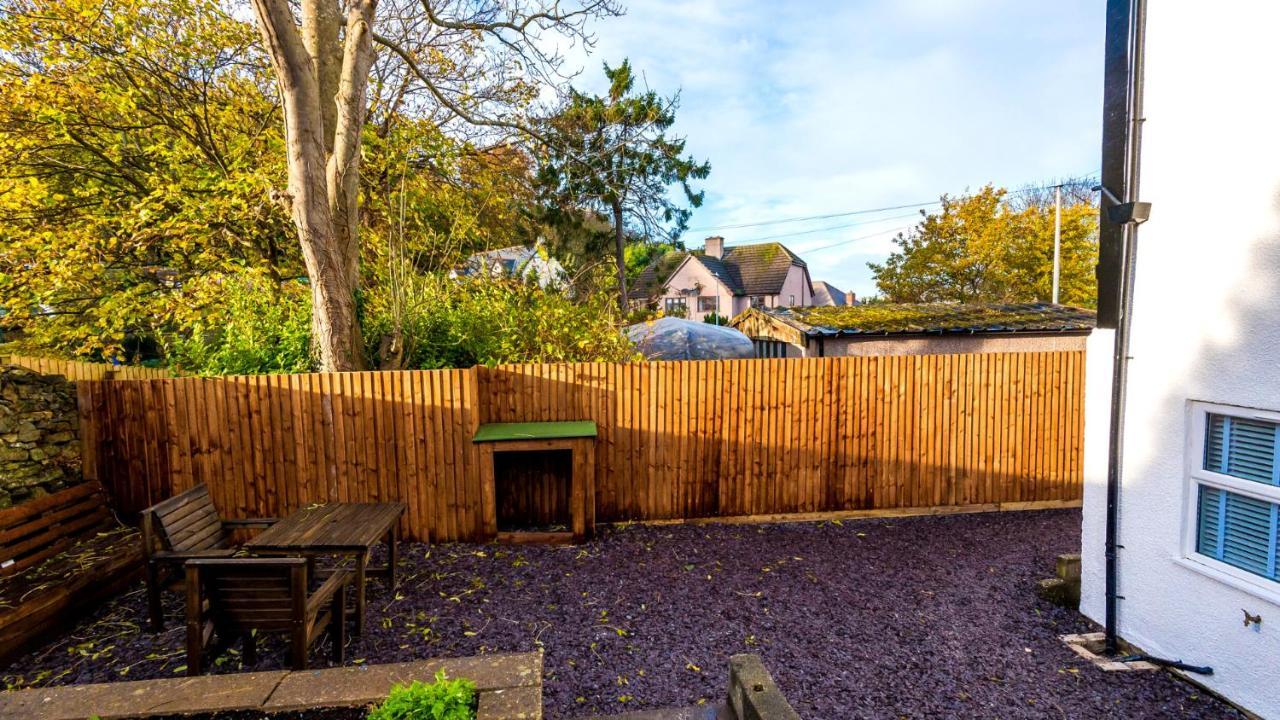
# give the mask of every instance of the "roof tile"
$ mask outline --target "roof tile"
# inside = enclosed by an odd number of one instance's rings
[[[780,243],[763,243],[725,248],[723,258],[710,257],[699,251],[692,255],[736,295],[772,295],[780,293],[791,266],[808,267],[802,259]],[[689,253],[682,251],[671,251],[654,261],[638,278],[629,296],[633,298],[652,297],[661,293],[662,287]]]

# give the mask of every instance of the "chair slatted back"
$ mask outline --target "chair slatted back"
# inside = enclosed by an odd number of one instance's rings
[[[94,481],[85,483],[0,511],[0,577],[7,577],[21,572],[65,551],[83,539],[91,538],[102,531],[117,527],[108,504],[106,492],[100,483]]]
[[[225,558],[194,561],[187,565],[197,569],[200,592],[207,605],[208,616],[216,627],[240,630],[288,631],[297,623],[305,621],[307,596],[307,561],[302,558]]]
[[[232,548],[231,538],[222,521],[205,485],[201,484],[151,507],[154,522],[169,550],[184,552]]]

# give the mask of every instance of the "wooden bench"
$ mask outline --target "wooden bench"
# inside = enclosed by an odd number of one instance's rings
[[[153,632],[164,628],[160,593],[163,586],[172,580],[182,578],[182,565],[191,559],[230,556],[238,550],[232,533],[237,529],[270,527],[277,520],[273,518],[235,520],[223,519],[219,514],[205,485],[201,484],[147,508],[141,512],[142,548],[146,563],[149,622]]]
[[[111,512],[104,488],[98,482],[87,482],[0,512],[0,666],[7,662],[46,634],[60,629],[81,617],[84,609],[121,591],[139,576],[143,567],[138,532],[123,526]]]

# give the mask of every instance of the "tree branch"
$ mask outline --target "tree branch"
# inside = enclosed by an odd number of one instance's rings
[[[332,152],[337,124],[337,106],[335,100],[338,90],[342,68],[337,63],[341,17],[337,0],[311,0],[302,4],[302,40],[310,57],[317,81],[324,132],[326,152]]]
[[[618,13],[614,3],[609,0],[593,0],[579,9],[564,13],[549,11],[542,11],[531,13],[518,22],[506,21],[489,22],[448,20],[439,16],[435,11],[431,0],[419,0],[430,22],[438,27],[475,32],[496,32],[502,30],[510,30],[524,35],[530,26],[545,23],[556,25],[564,25],[600,12]]]
[[[539,131],[525,124],[506,120],[485,118],[472,113],[448,97],[431,78],[426,75],[407,50],[394,41],[377,33],[373,33],[373,40],[389,49],[401,59],[409,69],[424,85],[428,91],[438,102],[464,121],[474,125],[514,130],[525,134],[548,145],[550,141]]]

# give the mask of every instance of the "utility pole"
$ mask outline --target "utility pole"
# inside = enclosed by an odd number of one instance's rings
[[[1052,303],[1056,305],[1059,301],[1060,254],[1061,236],[1061,193],[1062,185],[1055,186],[1055,218],[1052,287]]]

